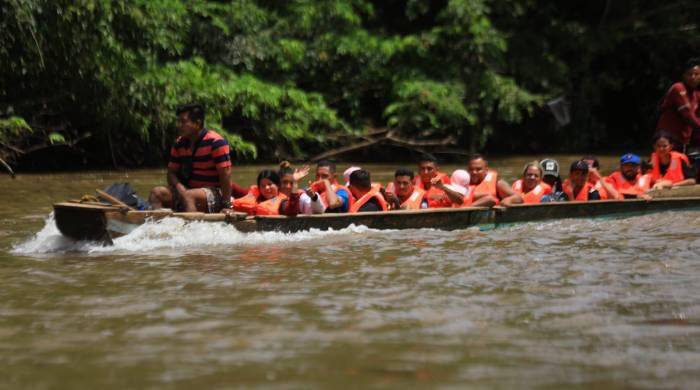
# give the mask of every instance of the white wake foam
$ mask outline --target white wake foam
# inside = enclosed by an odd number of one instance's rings
[[[188,221],[177,218],[168,218],[143,224],[127,235],[114,240],[113,245],[105,245],[101,243],[86,241],[76,241],[62,235],[56,226],[52,212],[47,218],[44,227],[30,239],[13,247],[12,253],[23,255],[73,252],[99,253],[120,252],[138,252],[143,253],[160,249],[192,249],[216,246],[252,246],[273,243],[291,243],[318,239],[322,237],[357,234],[375,231],[364,226],[352,225],[345,229],[324,231],[313,229],[309,231],[294,233],[268,232],[242,233],[229,224],[223,223]]]
[[[58,253],[79,251],[80,252],[88,251],[90,247],[101,245],[94,242],[86,241],[76,241],[62,235],[56,226],[53,212],[47,216],[44,227],[32,237],[26,241],[13,246],[11,253],[21,255],[37,254]]]

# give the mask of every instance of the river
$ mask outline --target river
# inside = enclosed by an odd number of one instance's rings
[[[16,180],[0,176],[0,388],[261,388],[400,387],[409,388],[518,387],[588,387],[689,388],[697,386],[700,354],[700,211],[669,212],[621,219],[571,220],[525,224],[485,231],[475,229],[447,232],[437,230],[375,231],[360,226],[331,232],[241,234],[225,224],[183,223],[174,219],[148,224],[108,247],[61,238],[50,215],[52,202],[79,197],[116,181],[129,181],[142,194],[165,178],[163,169],[134,171],[19,175]],[[512,179],[530,158],[516,157],[493,162],[505,178]],[[252,181],[258,166],[236,168],[235,178],[245,183]],[[375,180],[389,180],[393,168],[386,165],[371,165]],[[604,170],[614,169],[614,157],[602,159]],[[573,159],[561,158],[563,168]]]

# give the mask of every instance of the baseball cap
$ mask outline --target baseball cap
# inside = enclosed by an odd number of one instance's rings
[[[557,161],[553,159],[545,159],[540,162],[540,166],[543,172],[543,176],[550,176],[559,177],[560,171],[559,165]]]
[[[575,161],[571,164],[570,171],[570,172],[577,171],[577,170],[587,172],[589,171],[589,166],[587,162],[583,160],[577,160],[579,161]]]
[[[627,153],[620,158],[620,163],[623,164],[631,164],[640,165],[641,161],[640,157],[635,154],[631,153]]]

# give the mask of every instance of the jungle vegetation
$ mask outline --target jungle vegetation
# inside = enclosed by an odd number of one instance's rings
[[[16,166],[58,167],[62,165],[132,167],[162,164],[175,135],[174,107],[197,100],[207,107],[207,125],[228,138],[237,161],[269,161],[310,158],[326,152],[368,153],[364,157],[400,158],[403,150],[422,150],[455,155],[476,151],[492,153],[528,153],[618,150],[646,147],[653,126],[657,102],[671,83],[678,78],[684,60],[700,53],[699,24],[700,2],[690,0],[650,1],[575,0],[564,2],[537,0],[245,0],[223,1],[197,0],[4,0],[0,2],[0,158]]]

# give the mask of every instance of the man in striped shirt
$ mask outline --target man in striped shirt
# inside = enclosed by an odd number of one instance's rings
[[[230,150],[227,141],[215,132],[204,128],[204,110],[202,106],[197,104],[183,105],[177,109],[179,136],[171,149],[170,154],[167,177],[168,187],[155,187],[151,192],[149,200],[153,209],[167,207],[180,211],[192,212],[197,211],[214,213],[231,211],[231,167]]]

